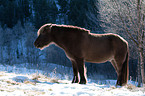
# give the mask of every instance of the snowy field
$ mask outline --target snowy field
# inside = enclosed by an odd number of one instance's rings
[[[116,80],[105,80],[101,81],[89,80],[88,78],[88,83],[85,85],[75,84],[71,84],[71,78],[67,75],[71,73],[72,72],[66,71],[65,70],[66,69],[68,69],[61,66],[62,69],[63,67],[65,72],[69,72],[63,75],[64,71],[63,73],[59,72],[54,68],[52,67],[51,69],[50,66],[49,74],[44,72],[40,70],[32,69],[30,69],[23,67],[8,66],[0,65],[0,96],[145,96],[145,87],[143,87],[139,88],[135,86],[137,82],[129,81],[127,86],[121,87],[115,87]],[[56,66],[55,63],[54,66]]]

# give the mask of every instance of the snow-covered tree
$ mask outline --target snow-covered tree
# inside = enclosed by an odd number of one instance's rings
[[[103,27],[105,28],[107,32],[114,32],[125,36],[134,44],[129,43],[132,47],[136,47],[138,60],[139,62],[138,64],[141,71],[140,70],[137,72],[139,72],[138,76],[140,76],[140,72],[141,72],[141,77],[138,78],[139,82],[142,77],[142,82],[145,83],[144,74],[144,63],[145,45],[145,9],[145,0],[100,0],[100,14],[102,18],[103,19],[101,19],[103,23],[102,26]],[[139,83],[139,87],[140,85],[142,83]]]

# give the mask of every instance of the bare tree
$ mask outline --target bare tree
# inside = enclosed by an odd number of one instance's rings
[[[145,50],[144,52],[145,46],[145,10],[145,0],[100,0],[100,12],[102,23],[103,21],[102,27],[104,27],[106,32],[112,32],[120,34],[124,36],[129,39],[132,44],[130,42],[130,45],[136,47],[137,49],[138,58],[139,64],[138,62],[139,68],[140,70],[137,72],[141,72],[141,77],[138,79],[142,79],[142,83],[145,83],[144,72],[144,58]],[[140,82],[138,86],[141,86],[141,84]]]

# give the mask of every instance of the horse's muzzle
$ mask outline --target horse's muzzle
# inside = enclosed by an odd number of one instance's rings
[[[40,44],[36,41],[35,40],[34,45],[36,48],[40,48]]]

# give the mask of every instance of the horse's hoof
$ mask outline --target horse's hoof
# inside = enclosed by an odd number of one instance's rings
[[[120,86],[124,86],[128,84],[124,83],[119,83],[121,84],[116,84],[116,87]]]
[[[124,86],[128,83],[127,82],[123,82],[120,80],[118,80],[116,84],[116,86]]]
[[[80,83],[78,82],[71,82],[74,83]]]
[[[79,81],[77,80],[73,80],[72,83],[79,83]]]
[[[86,81],[80,81],[79,84],[86,84]]]

